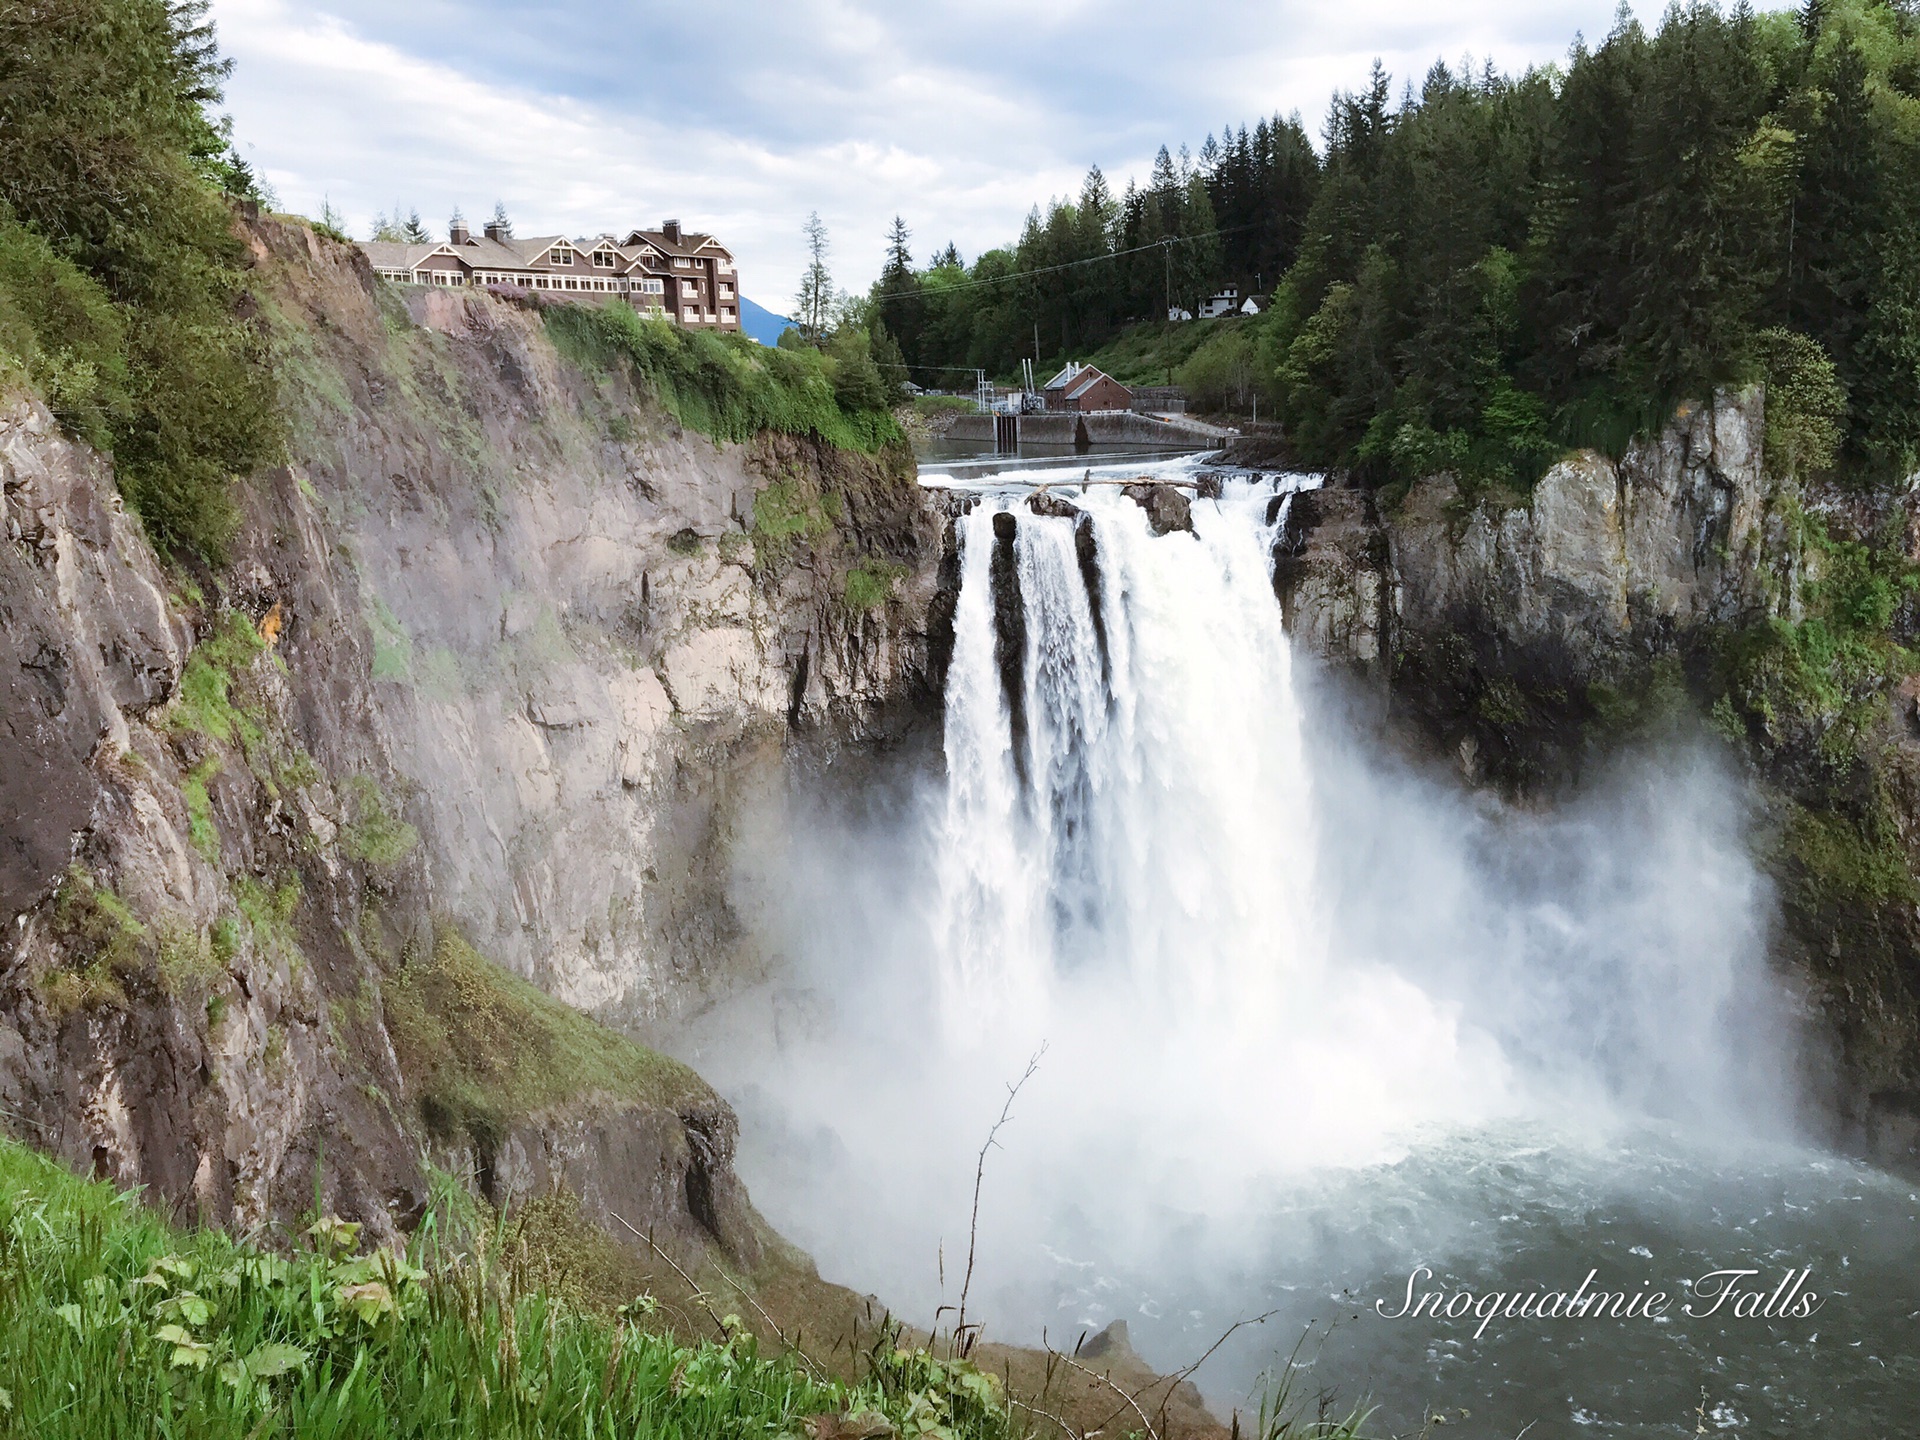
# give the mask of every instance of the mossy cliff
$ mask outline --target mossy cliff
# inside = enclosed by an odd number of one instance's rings
[[[1470,780],[1534,799],[1569,790],[1625,743],[1662,744],[1676,725],[1716,735],[1762,799],[1758,842],[1782,900],[1775,959],[1805,985],[1840,1058],[1830,1097],[1851,1140],[1887,1159],[1920,1164],[1920,717],[1914,673],[1920,558],[1912,493],[1850,484],[1846,474],[1794,479],[1758,388],[1680,409],[1658,437],[1633,445],[1618,459],[1588,451],[1563,458],[1527,494],[1465,490],[1449,476],[1434,476],[1396,494],[1335,485],[1293,501],[1277,550],[1276,582],[1292,629],[1378,697],[1389,724],[1442,754]]]
[[[285,461],[242,479],[223,562],[161,557],[121,500],[114,470],[15,380],[0,422],[0,1125],[73,1163],[206,1220],[245,1226],[324,1206],[387,1237],[418,1219],[435,1164],[465,1175],[494,1203],[559,1187],[607,1225],[617,1213],[683,1255],[786,1276],[812,1273],[753,1214],[732,1172],[733,1114],[696,1075],[591,1021],[659,1022],[758,963],[724,892],[739,803],[775,782],[790,733],[829,745],[903,724],[934,694],[925,631],[939,536],[891,423],[831,443],[812,433],[758,432],[739,442],[709,439],[663,409],[648,372],[555,348],[555,317],[476,295],[400,290],[375,281],[359,253],[294,222],[242,219],[246,305],[282,391]]]

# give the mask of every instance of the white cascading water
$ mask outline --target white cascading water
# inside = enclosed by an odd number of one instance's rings
[[[1317,853],[1314,799],[1289,646],[1271,582],[1273,488],[1237,481],[1222,500],[1194,504],[1194,534],[1152,535],[1145,510],[1111,486],[1074,495],[1085,519],[1034,516],[1015,496],[987,499],[959,521],[964,574],[947,695],[947,792],[937,845],[938,905],[934,934],[948,1041],[961,1048],[1051,1043],[1050,1063],[1099,1080],[1106,1096],[1133,1083],[1161,1090],[1169,1071],[1199,1092],[1265,1094],[1273,1104],[1265,1125],[1238,1138],[1270,1169],[1374,1157],[1383,1141],[1436,1121],[1481,1118],[1502,1108],[1508,1080],[1497,1049],[1464,1026],[1457,1011],[1364,956],[1334,961]],[[997,658],[991,563],[996,509],[1015,513],[1014,557],[1026,630],[1020,744]],[[1076,551],[1075,524],[1092,524],[1099,613]],[[1355,1035],[1395,1037],[1360,1075],[1349,1061]]]

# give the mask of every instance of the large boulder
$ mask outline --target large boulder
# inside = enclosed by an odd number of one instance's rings
[[[1126,486],[1123,492],[1146,511],[1152,533],[1158,537],[1178,531],[1193,533],[1190,499],[1181,490],[1171,485],[1141,483]]]

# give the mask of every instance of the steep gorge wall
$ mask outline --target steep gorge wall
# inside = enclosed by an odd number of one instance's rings
[[[721,447],[647,412],[618,379],[586,377],[559,360],[536,314],[482,296],[412,291],[405,316],[369,284],[356,257],[301,230],[262,227],[261,265],[280,278],[285,332],[313,346],[289,368],[316,376],[296,422],[303,461],[281,485],[289,511],[314,494],[321,523],[313,538],[349,558],[351,590],[328,586],[329,565],[309,547],[254,546],[247,558],[289,586],[306,586],[286,639],[296,672],[309,644],[323,673],[328,633],[363,623],[374,638],[373,682],[359,702],[403,778],[430,853],[434,903],[463,918],[484,950],[567,1001],[618,1021],[657,1017],[695,999],[705,982],[753,961],[738,949],[722,891],[731,807],[742,789],[770,776],[791,726],[852,738],[895,723],[930,694],[927,621],[938,537],[904,450],[868,457],[781,435]],[[848,574],[858,568],[893,594],[880,606],[850,603]]]
[[[119,503],[108,464],[69,440],[31,397],[9,397],[0,419],[0,1123],[75,1161],[217,1220],[246,1224],[305,1208],[319,1178],[328,1205],[384,1234],[422,1202],[425,1148],[509,1191],[562,1177],[598,1210],[617,1189],[663,1234],[751,1255],[759,1229],[731,1177],[732,1114],[691,1071],[577,1032],[446,949],[452,935],[561,998],[616,1023],[660,1022],[758,964],[727,904],[725,855],[742,799],[777,780],[789,734],[830,745],[910,723],[938,687],[934,574],[940,537],[902,450],[865,457],[785,435],[725,446],[678,429],[619,377],[586,375],[557,356],[537,314],[484,298],[377,285],[356,251],[266,220],[246,232],[256,259],[252,301],[276,348],[291,428],[288,464],[244,484],[244,526],[217,573],[163,565]],[[422,1128],[422,1035],[475,1040],[449,1096],[480,1089],[491,1108]],[[520,1021],[544,1027],[553,1071],[534,1086],[495,1063]],[[468,1011],[408,1025],[436,985]]]
[[[1291,631],[1374,695],[1389,724],[1445,756],[1469,780],[1535,799],[1566,791],[1626,741],[1660,744],[1675,713],[1705,712],[1763,802],[1758,846],[1782,896],[1775,959],[1808,990],[1838,1056],[1838,1075],[1822,1076],[1846,1137],[1887,1161],[1920,1166],[1920,766],[1920,729],[1895,642],[1911,644],[1917,619],[1910,591],[1894,607],[1888,630],[1844,666],[1818,657],[1839,625],[1805,631],[1823,576],[1841,563],[1832,546],[1810,541],[1810,524],[1892,572],[1915,563],[1910,495],[1868,495],[1833,485],[1807,488],[1767,473],[1764,398],[1757,389],[1682,409],[1663,433],[1616,460],[1585,452],[1553,466],[1527,497],[1464,495],[1450,476],[1429,478],[1392,505],[1371,491],[1335,486],[1294,499],[1276,551],[1276,583]]]

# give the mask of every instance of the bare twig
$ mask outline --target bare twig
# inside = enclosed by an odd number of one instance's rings
[[[1020,1091],[1036,1072],[1047,1047],[1044,1042],[1031,1058],[1019,1080],[1008,1087],[1008,1096],[1000,1116],[991,1128],[978,1156],[971,1214],[967,1263],[956,1318],[954,1336],[963,1357],[971,1347],[966,1338],[966,1307],[976,1256],[978,1219],[985,1161],[989,1152],[995,1146],[998,1133],[1011,1120],[1011,1108]]]
[[[1009,1404],[1052,1423],[1073,1440],[1083,1440],[1084,1432],[1079,1431],[1068,1421],[1059,1415],[1029,1403],[1019,1398],[1009,1390],[1005,1395]]]
[[[1279,1312],[1271,1310],[1258,1316],[1241,1319],[1225,1330],[1198,1358],[1182,1369],[1170,1375],[1157,1375],[1129,1395],[1109,1380],[1109,1385],[1126,1398],[1132,1408],[1138,1409],[1137,1400],[1163,1385],[1167,1388],[1158,1407],[1164,1421],[1174,1391],[1194,1374],[1239,1329],[1249,1326],[1263,1324]],[[1121,1415],[1128,1406],[1122,1406],[1104,1417],[1092,1430],[1102,1430],[1114,1419]]]
[[[732,1276],[725,1268],[709,1256],[709,1262],[721,1276],[756,1312],[771,1329],[784,1348],[800,1360],[816,1380],[826,1383],[827,1376],[804,1351],[798,1335],[790,1337],[761,1304],[744,1282]]]
[[[1263,1324],[1280,1312],[1277,1308],[1257,1316],[1245,1318],[1237,1321],[1218,1337],[1209,1348],[1190,1364],[1170,1377],[1176,1385],[1187,1380],[1235,1333],[1241,1328]]]
[[[1043,1330],[1043,1346],[1069,1368],[1111,1389],[1124,1403],[1121,1409],[1131,1409],[1140,1422],[1149,1440],[1161,1440],[1160,1434],[1139,1404],[1136,1396],[1129,1393],[1114,1381],[1109,1374],[1097,1372],[1074,1358],[1049,1346]],[[1112,1416],[1093,1429],[1102,1431]],[[1121,1410],[1116,1410],[1114,1416],[1120,1415]]]
[[[664,1261],[691,1291],[692,1298],[706,1313],[723,1335],[730,1333],[722,1318],[715,1312],[706,1293],[680,1265],[657,1244],[650,1232],[643,1233],[617,1213],[609,1212],[630,1233],[644,1241],[655,1256]],[[716,1270],[748,1303],[771,1329],[786,1351],[796,1356],[817,1380],[824,1382],[826,1377],[816,1364],[795,1344],[749,1290],[710,1258]]]

